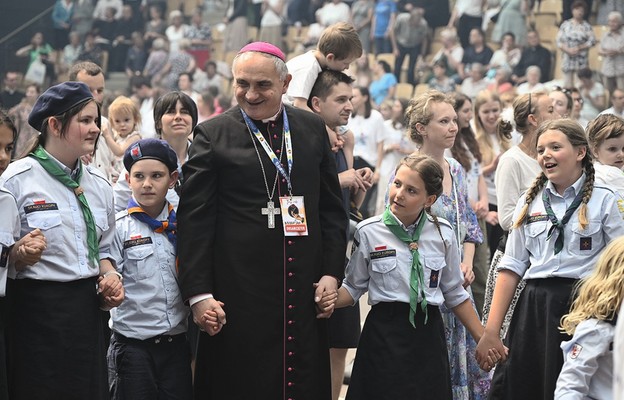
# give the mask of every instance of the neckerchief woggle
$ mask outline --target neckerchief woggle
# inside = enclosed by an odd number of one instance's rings
[[[583,196],[583,192],[581,189],[570,205],[566,210],[564,215],[561,221],[558,220],[552,208],[550,198],[544,189],[542,195],[542,199],[546,213],[552,225],[548,231],[546,240],[550,240],[555,230],[559,231],[554,246],[554,255],[558,254],[563,248],[564,234],[564,227],[568,222],[573,214],[578,208],[582,202]]]
[[[428,319],[427,302],[424,287],[424,274],[422,265],[420,261],[418,246],[418,242],[425,223],[427,219],[426,213],[422,211],[418,222],[412,235],[411,235],[402,228],[397,220],[392,214],[388,206],[382,215],[382,221],[386,226],[396,237],[407,245],[412,255],[412,264],[410,270],[410,308],[409,321],[414,328],[416,328],[415,321],[415,315],[417,311],[418,303],[418,296],[422,296],[421,309],[425,315],[424,323],[426,324]]]
[[[287,157],[288,173],[286,172],[281,164],[279,159],[255,124],[242,109],[240,110],[247,126],[255,136],[262,146],[265,151],[280,174],[286,179],[288,187],[289,194],[292,198],[292,188],[290,176],[293,164],[292,143],[288,120],[285,108],[282,109],[283,118],[283,133],[285,142]]]
[[[172,205],[168,202],[168,217],[166,221],[160,221],[155,219],[148,215],[136,201],[132,198],[129,199],[127,209],[129,215],[130,215],[139,221],[145,223],[150,229],[156,233],[165,233],[169,241],[173,246],[177,254],[177,242],[176,237],[177,221],[176,214]]]

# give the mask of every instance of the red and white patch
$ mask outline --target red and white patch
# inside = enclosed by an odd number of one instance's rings
[[[583,348],[580,344],[576,343],[575,343],[571,349],[569,353],[570,358],[572,359],[576,359],[580,354]]]
[[[130,238],[130,240],[134,240],[142,238],[142,235],[140,234],[136,235],[132,235]]]
[[[374,249],[376,251],[380,251],[388,249],[386,245],[377,245],[379,246],[375,246]]]
[[[46,200],[44,199],[33,199],[33,204],[38,205],[46,204]]]

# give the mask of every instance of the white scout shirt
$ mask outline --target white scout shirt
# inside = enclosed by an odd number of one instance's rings
[[[382,302],[397,302],[410,303],[410,279],[412,260],[412,254],[407,245],[393,234],[386,226],[379,215],[359,223],[354,238],[354,249],[347,267],[343,284],[355,302],[368,290],[368,304],[373,305]],[[442,238],[431,217],[427,216],[429,220],[424,224],[419,243],[419,255],[424,274],[424,289],[427,302],[432,305],[440,305],[444,303],[448,308],[452,308],[469,299],[469,295],[462,285],[464,281],[460,266],[460,255],[455,234],[450,224],[443,219],[439,219]],[[406,227],[400,226],[413,232],[414,226]],[[423,300],[419,296],[419,302]]]
[[[46,237],[47,245],[39,262],[21,272],[17,272],[11,265],[9,271],[9,278],[20,279],[24,278],[42,280],[65,282],[88,278],[99,275],[99,266],[88,258],[87,230],[80,204],[74,192],[46,172],[39,162],[29,156],[10,164],[0,179],[0,184],[13,194],[17,202],[21,225],[20,238],[36,228],[40,229]],[[111,258],[110,249],[113,240],[115,219],[112,187],[100,171],[90,165],[83,165],[83,171],[80,183],[93,215],[99,240],[99,259]],[[78,170],[72,171],[48,154],[53,161],[58,162],[62,169],[72,177]]]

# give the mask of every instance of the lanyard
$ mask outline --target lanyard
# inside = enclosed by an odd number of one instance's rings
[[[248,128],[255,136],[265,151],[280,174],[286,179],[290,196],[292,197],[292,188],[290,176],[291,174],[293,163],[292,144],[288,120],[285,109],[283,109],[283,133],[285,141],[287,157],[288,172],[285,171],[278,158],[261,133],[253,121],[249,118],[245,112],[241,108],[241,112]]]

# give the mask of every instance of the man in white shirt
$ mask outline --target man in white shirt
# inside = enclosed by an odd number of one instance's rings
[[[624,90],[616,88],[612,93],[610,99],[611,99],[612,107],[606,109],[600,113],[600,115],[605,114],[613,114],[619,117],[624,118]]]

